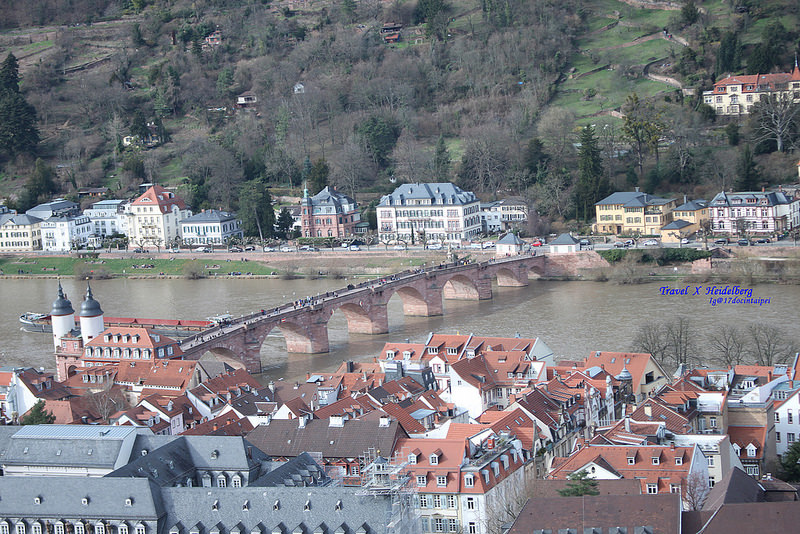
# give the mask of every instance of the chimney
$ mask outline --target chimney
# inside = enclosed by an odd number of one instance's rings
[[[630,432],[630,417],[627,415],[625,415],[624,422],[625,431],[628,432]]]
[[[268,389],[269,387],[270,392],[274,394],[275,390],[275,386],[274,381],[270,381],[268,384]]]
[[[347,361],[346,364],[346,372],[351,373],[352,373],[354,368],[354,364],[353,361]]]
[[[685,193],[684,196],[683,203],[686,204],[687,202],[687,197]]]
[[[218,430],[218,426],[217,423],[214,423],[213,426],[213,431],[217,431]]]
[[[298,418],[298,427],[301,428],[305,428],[306,424],[306,418],[305,414],[304,414],[299,417]]]
[[[635,192],[639,193],[637,192],[639,192],[639,188],[637,185],[635,188]]]
[[[306,380],[309,380],[311,376],[309,371],[308,373],[307,371],[306,376]]]
[[[762,193],[765,192],[765,186],[762,186],[761,191]]]
[[[674,441],[671,441],[670,444],[670,449],[674,451],[676,446]]]
[[[339,415],[332,415],[329,419],[329,427],[339,428],[343,427],[344,421],[343,416]]]
[[[390,418],[387,416],[381,416],[379,420],[379,427],[387,427],[389,426]]]

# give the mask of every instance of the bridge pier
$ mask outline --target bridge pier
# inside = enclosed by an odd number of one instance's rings
[[[281,328],[286,342],[288,353],[308,353],[312,354],[329,352],[329,341],[327,324],[314,322],[301,325],[296,323]]]
[[[450,300],[487,300],[492,298],[492,282],[491,278],[481,277],[471,280],[463,276],[455,276],[448,281],[444,286],[443,291],[444,298]]]
[[[341,307],[347,319],[349,333],[367,334],[371,335],[387,333],[389,329],[388,313],[386,303],[374,303],[355,309],[355,306],[349,307],[346,305]]]
[[[496,272],[497,282],[498,287],[523,287],[529,285],[529,280],[528,269],[522,266],[518,266],[513,272],[511,269],[501,269]]]

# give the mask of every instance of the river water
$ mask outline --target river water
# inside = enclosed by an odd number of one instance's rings
[[[745,327],[751,322],[765,322],[782,330],[789,339],[800,340],[800,286],[757,285],[752,287],[752,297],[771,299],[763,305],[710,304],[704,283],[700,295],[662,295],[660,289],[666,282],[627,286],[598,282],[533,282],[525,288],[494,288],[494,299],[485,301],[445,301],[444,315],[439,317],[403,317],[400,296],[394,295],[388,305],[390,332],[382,335],[348,335],[344,313],[335,312],[329,323],[330,352],[326,354],[287,354],[283,340],[275,329],[262,346],[263,381],[282,378],[293,381],[309,371],[331,371],[345,360],[368,360],[377,355],[386,341],[424,341],[429,332],[506,336],[541,337],[560,359],[581,359],[594,350],[633,351],[633,340],[639,325],[684,316],[690,318],[702,355],[706,332],[726,323]],[[222,313],[240,315],[342,287],[349,282],[341,280],[219,280],[149,279],[93,281],[93,292],[107,316],[128,317],[202,319]],[[0,361],[2,365],[54,368],[51,335],[21,331],[17,316],[28,311],[48,313],[57,291],[56,280],[0,280]],[[62,284],[77,311],[86,288],[85,282],[63,280]]]

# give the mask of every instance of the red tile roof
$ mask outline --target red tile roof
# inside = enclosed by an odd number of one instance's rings
[[[153,185],[144,193],[132,202],[130,206],[157,206],[162,214],[172,211],[172,207],[175,206],[182,210],[187,208],[183,200],[161,186],[157,185]]]

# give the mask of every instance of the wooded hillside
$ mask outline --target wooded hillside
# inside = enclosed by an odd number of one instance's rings
[[[798,48],[798,3],[792,0],[745,0],[641,4],[636,0],[456,0],[336,1],[43,0],[39,2],[14,0],[4,3],[0,53],[18,58],[19,90],[0,90],[0,114],[26,117],[24,103],[35,108],[38,143],[12,145],[8,126],[0,126],[0,196],[21,209],[52,194],[75,195],[79,187],[106,186],[116,198],[130,193],[144,180],[177,187],[195,209],[210,207],[238,210],[241,204],[264,202],[270,193],[331,184],[365,202],[393,189],[397,181],[451,180],[487,199],[524,195],[545,219],[533,232],[542,231],[550,221],[574,227],[592,216],[591,204],[611,190],[639,187],[651,193],[709,198],[721,189],[796,181],[797,110],[778,141],[756,114],[731,121],[717,119],[699,95],[719,77],[729,73],[791,71]],[[256,101],[236,106],[243,93]]]

